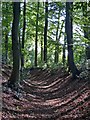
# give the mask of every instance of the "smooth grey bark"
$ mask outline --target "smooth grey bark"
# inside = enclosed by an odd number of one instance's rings
[[[38,53],[37,48],[38,36],[38,24],[39,12],[39,2],[38,2],[37,6],[37,10],[36,23],[36,33],[35,46],[35,65],[37,68],[37,51]]]
[[[23,17],[23,26],[22,39],[22,49],[24,49],[24,44],[25,38],[25,34],[26,22],[26,0],[24,2]],[[21,53],[21,70],[24,66],[24,55],[25,54]]]
[[[43,48],[43,44],[42,37],[41,38],[41,62],[43,62],[43,50],[44,52]]]
[[[11,75],[11,76],[8,83],[9,87],[11,87],[15,86],[15,84],[19,82],[20,78],[19,79],[20,75],[19,77],[20,73],[19,71],[20,63],[20,51],[19,38],[19,34],[18,36],[19,32],[18,30],[19,28],[19,24],[20,10],[20,2],[14,2],[13,5],[13,16],[12,31],[12,42],[13,56],[13,69]]]
[[[8,33],[6,33],[5,38],[5,62],[7,65],[8,59]]]
[[[55,63],[58,63],[59,57],[59,52],[58,54],[59,48],[59,44],[58,46],[59,39],[58,34],[59,30],[59,26],[60,22],[59,23],[60,19],[60,16],[61,8],[59,8],[58,16],[58,20],[56,33],[56,39],[55,52]]]
[[[65,56],[66,44],[66,35],[64,35],[64,39],[63,52],[62,59],[63,65],[65,65],[66,55]]]
[[[66,45],[67,41],[66,30],[66,18],[65,20],[65,28],[64,41],[63,50],[62,61],[64,66],[65,66],[66,54],[65,56],[66,50]]]
[[[73,78],[76,78],[77,75],[79,75],[79,72],[74,62],[73,48],[73,30],[72,17],[72,12],[71,7],[73,7],[73,3],[71,2],[66,2],[66,31],[67,39],[67,43],[68,47],[67,45],[68,49],[68,64],[72,74]]]
[[[6,27],[5,40],[5,62],[7,65],[8,59],[8,24]],[[6,11],[8,11],[8,6],[6,2]],[[6,18],[7,20],[7,16],[6,14]]]
[[[45,21],[44,34],[44,62],[47,63],[47,36],[48,24],[48,0],[45,2]]]

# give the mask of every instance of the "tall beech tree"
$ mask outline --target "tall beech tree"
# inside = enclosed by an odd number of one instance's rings
[[[8,59],[8,31],[6,29],[5,41],[5,51],[6,49],[5,54],[5,59],[7,65]]]
[[[66,34],[64,36],[64,41],[63,50],[62,61],[64,66],[65,66],[65,62],[66,58],[65,52],[66,48],[65,49],[66,45],[66,41],[67,43],[66,38]],[[65,20],[65,25],[66,23],[66,18]],[[66,29],[65,28],[65,33],[66,33]],[[65,26],[66,28],[66,25]]]
[[[7,62],[8,58],[8,25],[6,26],[5,39],[5,59],[7,65],[8,60]],[[8,10],[8,6],[6,2],[6,10]],[[6,14],[6,18],[7,20],[7,16]]]
[[[44,52],[43,47],[43,37],[41,37],[41,62],[43,62],[43,54],[44,56],[43,52],[44,54],[43,50]]]
[[[67,43],[68,47],[67,45],[68,49],[68,64],[70,69],[72,73],[73,78],[76,78],[77,75],[79,75],[79,72],[74,62],[73,48],[73,31],[72,18],[72,12],[73,2],[66,2],[66,28],[65,26],[66,30],[67,39]]]
[[[55,53],[55,63],[58,63],[59,55],[58,53],[59,49],[59,44],[58,46],[59,39],[58,35],[59,29],[60,20],[60,16],[61,8],[59,6],[58,19],[57,27],[56,34],[56,40]]]
[[[24,49],[24,45],[25,35],[26,21],[26,0],[24,2],[23,15],[23,26],[22,39],[22,49]],[[21,53],[21,68],[24,67],[24,55],[25,54]]]
[[[37,47],[38,35],[38,24],[39,12],[39,1],[37,5],[37,9],[36,22],[36,32],[35,45],[35,66],[37,66]]]
[[[15,86],[16,82],[17,84],[18,82],[20,78],[19,79],[19,74],[20,60],[20,50],[19,39],[18,32],[19,34],[18,28],[19,30],[19,24],[20,10],[20,2],[14,2],[13,5],[13,16],[12,31],[12,44],[13,58],[13,69],[11,75],[11,76],[8,83],[9,87]]]
[[[45,2],[45,20],[44,33],[44,60],[46,64],[47,62],[47,35],[48,23],[48,0]]]

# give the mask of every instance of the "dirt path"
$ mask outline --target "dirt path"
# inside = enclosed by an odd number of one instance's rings
[[[33,70],[28,73],[28,75],[27,79],[23,81],[20,87],[21,91],[19,98],[18,100],[15,95],[16,94],[15,91],[10,91],[12,90],[7,91],[5,87],[3,87],[3,96],[2,95],[3,103],[2,116],[2,120],[90,120],[90,84],[89,82],[85,80],[81,80],[77,79],[78,80],[73,80],[70,75],[69,75],[62,70],[61,69],[55,72],[54,73],[48,70],[44,70],[36,69],[38,70]],[[6,67],[3,68],[2,73],[3,73],[2,80],[5,81],[6,81],[10,74],[11,70],[10,68],[6,66]]]

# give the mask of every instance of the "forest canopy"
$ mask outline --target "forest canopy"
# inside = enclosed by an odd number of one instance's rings
[[[9,64],[12,66],[17,65],[17,63],[13,62],[17,59],[18,64],[17,69],[22,70],[22,68],[41,67],[45,68],[48,67],[53,69],[54,68],[64,67],[70,69],[71,73],[76,76],[77,75],[79,75],[79,69],[83,67],[83,64],[85,67],[86,58],[87,60],[86,53],[86,49],[90,44],[90,2],[51,2],[47,1],[45,2],[27,2],[29,3],[23,2],[19,3],[19,7],[16,11],[15,4],[17,8],[18,1],[14,3],[10,2],[3,2],[2,5],[2,57],[3,63]]]

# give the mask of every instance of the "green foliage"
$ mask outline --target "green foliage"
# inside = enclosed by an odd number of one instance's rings
[[[41,59],[41,41],[42,43],[42,49],[44,46],[44,32],[45,14],[45,5],[42,3],[44,2],[40,2],[39,14],[38,27],[38,67],[42,67],[47,68],[45,67],[56,68],[62,66],[62,52],[64,41],[64,37],[66,36],[65,31],[65,3],[57,2],[49,2],[49,6],[48,21],[48,29],[47,48],[47,64],[42,60]],[[85,53],[85,45],[89,44],[89,42],[90,40],[84,36],[84,32],[90,32],[88,25],[89,27],[90,25],[90,15],[87,14],[89,14],[90,12],[90,10],[87,11],[85,10],[84,15],[82,10],[82,9],[86,9],[85,8],[85,5],[82,6],[82,3],[75,2],[74,4],[73,13],[73,26],[78,28],[76,28],[74,29],[73,38],[73,43],[74,57],[75,63],[79,66],[84,62],[86,58]],[[24,55],[25,67],[32,67],[34,66],[35,52],[35,46],[36,28],[36,24],[37,6],[37,2],[30,2],[26,3],[26,23],[25,38],[25,42],[24,49],[21,49],[21,51]],[[3,25],[2,32],[3,33],[2,40],[2,52],[4,56],[5,54],[5,35],[8,34],[8,61],[11,65],[12,61],[12,39],[11,32],[12,28],[13,16],[12,3],[3,2],[2,5],[2,27]],[[23,3],[21,3],[20,23],[19,28],[19,34],[20,44],[22,39],[23,20]],[[59,46],[59,49],[57,50],[59,54],[59,61],[56,65],[54,62],[55,56],[55,46]],[[58,41],[56,41],[56,34],[58,22],[59,22],[59,28],[58,37]],[[60,21],[58,21],[58,15],[60,9]],[[67,49],[67,47],[65,47],[65,52]],[[88,15],[87,18],[85,15]],[[90,39],[90,34],[89,37]]]

